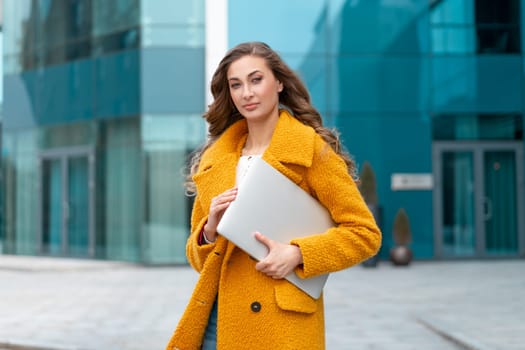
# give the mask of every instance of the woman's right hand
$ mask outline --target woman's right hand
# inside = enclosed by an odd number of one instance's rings
[[[236,197],[237,193],[237,186],[220,194],[212,199],[211,203],[207,222],[204,226],[204,233],[206,237],[209,241],[215,241],[217,234],[216,229],[226,209],[230,204]]]

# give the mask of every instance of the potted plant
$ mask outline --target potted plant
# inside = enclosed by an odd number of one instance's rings
[[[376,222],[379,228],[381,228],[380,211],[380,207],[378,201],[376,182],[375,174],[369,162],[365,161],[363,164],[360,175],[359,189],[363,198],[369,209],[373,215]],[[377,266],[379,258],[377,254],[362,263],[363,267],[373,267]]]
[[[393,228],[393,233],[394,247],[391,248],[390,253],[390,258],[394,265],[399,266],[405,266],[409,265],[412,259],[413,255],[409,245],[411,242],[411,231],[409,219],[407,214],[404,208],[400,208],[396,214],[394,221]]]

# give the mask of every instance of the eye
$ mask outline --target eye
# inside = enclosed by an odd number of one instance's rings
[[[256,77],[252,79],[252,83],[256,84],[262,81],[262,77]]]
[[[230,85],[231,90],[232,89],[236,89],[240,87],[241,85],[240,83],[236,82],[232,83]]]

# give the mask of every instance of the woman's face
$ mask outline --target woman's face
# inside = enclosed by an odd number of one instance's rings
[[[230,94],[237,110],[249,121],[262,121],[278,117],[279,92],[283,89],[282,83],[276,79],[273,73],[263,58],[256,56],[246,55],[231,63],[227,73]]]

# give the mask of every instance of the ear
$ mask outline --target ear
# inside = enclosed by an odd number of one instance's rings
[[[282,92],[283,90],[283,83],[279,81],[278,82],[278,90],[277,88],[278,93]]]

